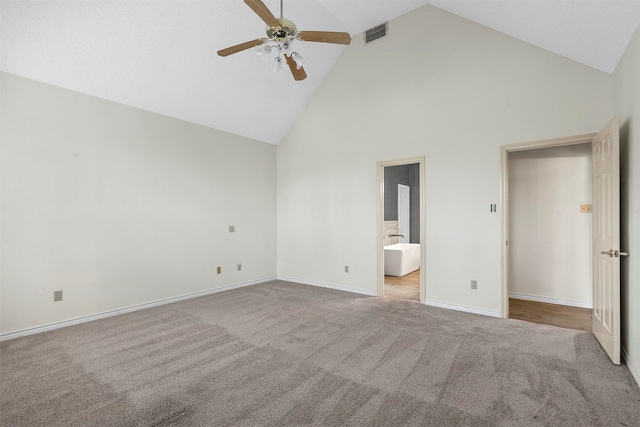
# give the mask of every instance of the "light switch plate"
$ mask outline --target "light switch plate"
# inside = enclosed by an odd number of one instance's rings
[[[580,213],[592,213],[592,204],[581,204],[580,207]]]

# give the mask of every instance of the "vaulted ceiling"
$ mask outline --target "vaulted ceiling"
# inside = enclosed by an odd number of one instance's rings
[[[215,55],[219,49],[264,36],[265,23],[241,0],[61,0],[0,0],[0,70],[272,144],[279,143],[344,50],[345,46],[320,43],[304,43],[305,67],[308,79],[295,82],[289,73],[275,74],[249,50],[224,58]],[[567,0],[563,1],[519,0],[284,0],[284,16],[295,22],[299,30],[347,31],[354,37],[369,28],[428,4],[443,9],[609,74],[613,72],[640,20],[640,0]],[[280,0],[263,0],[275,16],[280,14]]]

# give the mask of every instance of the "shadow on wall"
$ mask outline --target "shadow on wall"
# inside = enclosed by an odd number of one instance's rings
[[[410,187],[410,243],[420,243],[420,233],[419,220],[420,216],[419,201],[420,188],[419,187],[419,163],[412,164],[384,167],[384,221],[398,221],[398,184],[406,185]]]
[[[630,119],[625,122],[620,124],[619,138],[620,150],[620,249],[623,251],[629,247],[629,202],[630,198],[628,182],[629,170],[629,151]],[[623,257],[620,263],[620,301],[628,301],[629,277],[629,261]],[[621,331],[627,331],[628,325],[628,305],[622,302],[620,306],[621,326]],[[621,345],[626,348],[628,344],[627,336],[622,332],[621,337]]]

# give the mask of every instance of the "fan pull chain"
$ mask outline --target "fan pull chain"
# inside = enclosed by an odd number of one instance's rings
[[[280,19],[283,19],[283,0],[280,0]]]

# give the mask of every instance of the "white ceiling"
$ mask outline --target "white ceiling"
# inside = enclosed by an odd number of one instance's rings
[[[240,0],[47,0],[0,0],[0,70],[265,142],[279,143],[343,51],[344,46],[319,43],[305,43],[299,50],[305,57],[306,80],[296,83],[289,73],[275,74],[249,50],[224,58],[215,55],[217,50],[264,36],[264,23]],[[347,31],[354,36],[371,27],[411,11],[428,3],[607,73],[612,73],[640,20],[640,0],[496,0],[284,0],[284,16],[295,22],[299,30]],[[279,0],[263,0],[275,16],[279,16]]]

